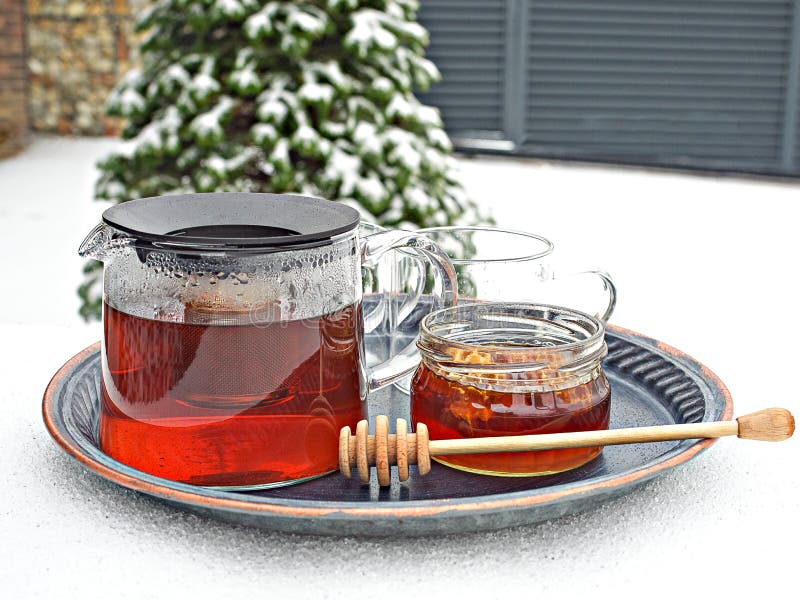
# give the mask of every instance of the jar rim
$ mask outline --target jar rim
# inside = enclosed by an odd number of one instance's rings
[[[429,313],[421,322],[418,346],[424,358],[451,369],[488,371],[551,368],[561,371],[580,370],[591,364],[599,363],[607,352],[605,341],[605,327],[601,320],[586,313],[570,308],[538,303],[504,302],[472,302],[442,309]],[[510,341],[497,342],[505,332]],[[514,337],[525,341],[514,344]]]

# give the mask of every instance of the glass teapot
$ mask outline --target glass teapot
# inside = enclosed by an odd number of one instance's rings
[[[300,482],[336,470],[338,432],[345,424],[354,427],[364,411],[366,394],[411,373],[419,360],[414,344],[409,344],[388,360],[368,368],[365,363],[364,332],[385,321],[379,301],[362,307],[362,269],[366,269],[369,290],[387,287],[377,281],[377,263],[382,255],[393,248],[413,252],[431,265],[436,281],[430,297],[432,309],[455,305],[457,284],[453,263],[434,243],[416,233],[388,230],[360,237],[358,212],[343,204],[304,196],[236,193],[167,196],[134,200],[106,209],[101,223],[83,241],[79,253],[104,262],[103,291],[104,335],[102,349],[103,392],[99,437],[102,450],[126,466],[175,481],[231,489],[258,489]]]

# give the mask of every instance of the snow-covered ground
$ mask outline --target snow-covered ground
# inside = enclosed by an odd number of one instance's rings
[[[40,423],[39,400],[48,379],[66,358],[100,337],[100,326],[79,321],[75,291],[83,261],[75,254],[80,241],[98,220],[104,206],[91,200],[95,161],[116,145],[115,140],[38,138],[24,154],[0,162],[0,255],[3,259],[0,304],[0,371],[4,376],[0,400],[0,480],[5,483],[0,499],[0,597],[95,597],[113,590],[112,596],[144,598],[162,595],[228,596],[247,591],[279,597],[312,597],[418,591],[428,596],[499,597],[524,584],[527,597],[547,591],[566,596],[619,593],[626,585],[657,597],[683,591],[782,594],[793,588],[796,553],[784,544],[800,535],[800,454],[797,440],[774,446],[726,439],[695,461],[629,495],[589,513],[531,527],[445,539],[376,541],[300,538],[225,525],[183,513],[107,484],[75,465],[57,450]],[[554,241],[565,265],[602,266],[614,275],[621,294],[612,322],[659,338],[692,354],[716,371],[732,390],[739,414],[771,404],[800,409],[795,381],[800,321],[797,317],[797,228],[800,221],[800,188],[796,184],[603,167],[482,158],[461,160],[462,178],[470,195],[491,209],[499,225],[541,233]]]

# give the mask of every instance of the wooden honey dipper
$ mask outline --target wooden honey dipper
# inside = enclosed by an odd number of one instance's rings
[[[399,481],[406,481],[409,476],[409,465],[416,464],[419,475],[426,475],[431,469],[431,456],[486,453],[531,451],[638,443],[734,436],[744,439],[767,441],[783,441],[794,434],[794,418],[788,410],[781,408],[768,408],[740,417],[736,420],[588,431],[515,436],[483,437],[443,440],[430,440],[427,425],[418,422],[416,433],[407,433],[407,422],[403,419],[396,419],[396,434],[389,434],[389,418],[381,414],[375,418],[375,435],[368,434],[368,420],[359,421],[354,437],[349,426],[340,430],[339,447],[339,471],[346,477],[351,477],[351,468],[356,467],[361,483],[369,483],[371,465],[377,467],[378,481],[381,486],[390,485],[390,467],[397,464]]]

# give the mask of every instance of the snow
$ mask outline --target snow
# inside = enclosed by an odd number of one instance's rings
[[[178,109],[174,106],[168,106],[165,110],[161,122],[165,130],[172,132],[177,131],[182,123],[182,118]]]
[[[130,115],[143,110],[145,106],[145,99],[134,89],[128,86],[119,96],[118,103],[123,115]]]
[[[435,149],[426,146],[422,153],[422,162],[431,170],[437,172],[446,172],[450,167],[448,160],[448,155],[443,154]]]
[[[261,152],[258,149],[250,147],[241,149],[234,151],[232,157],[227,159],[221,156],[215,154],[208,157],[202,162],[205,169],[219,178],[223,178],[240,170],[247,163],[261,156]]]
[[[268,176],[272,176],[275,172],[275,168],[273,164],[267,161],[260,161],[257,166],[260,172]]]
[[[394,85],[388,78],[384,77],[379,77],[374,79],[371,83],[371,87],[375,90],[381,93],[388,93],[394,89]]]
[[[382,141],[378,134],[377,128],[371,123],[362,120],[356,127],[353,133],[353,140],[358,144],[360,151],[364,154],[369,154],[378,155],[382,153],[383,147]]]
[[[341,598],[353,596],[353,586],[331,583],[356,581],[368,596],[387,597],[398,592],[418,598],[638,598],[644,589],[648,598],[725,597],[789,598],[796,594],[796,555],[789,541],[800,537],[800,441],[772,444],[725,439],[691,462],[589,512],[535,525],[488,533],[408,539],[307,538],[230,525],[195,515],[105,482],[65,455],[46,434],[41,419],[41,395],[51,375],[73,354],[101,337],[101,324],[79,321],[75,291],[83,262],[75,252],[85,234],[97,223],[106,204],[91,201],[97,161],[119,146],[115,140],[35,137],[27,152],[0,162],[0,254],[7,257],[0,306],[1,358],[3,365],[0,478],[5,483],[0,500],[0,597],[61,599],[190,597],[200,600],[252,595],[257,589],[277,598]],[[730,388],[740,415],[770,404],[798,405],[786,391],[785,376],[764,377],[752,358],[763,350],[790,369],[800,334],[800,319],[794,318],[799,290],[793,271],[800,209],[798,184],[609,167],[486,158],[459,158],[466,190],[484,209],[491,206],[499,226],[534,231],[555,240],[557,252],[577,266],[601,265],[614,274],[621,300],[612,321],[664,340],[704,361]],[[767,321],[741,332],[742,321],[757,314]]]
[[[168,67],[163,76],[170,81],[173,81],[184,85],[188,83],[189,79],[189,75],[186,70],[182,65],[176,63]]]
[[[382,182],[372,175],[366,178],[360,178],[356,184],[356,188],[361,197],[362,197],[373,203],[378,203],[387,197],[388,193]]]
[[[349,206],[353,208],[358,211],[360,215],[363,222],[371,223],[374,218],[372,214],[361,204],[353,198],[348,198],[346,197],[338,201]]]
[[[286,139],[280,139],[276,144],[270,156],[270,161],[274,166],[283,165],[290,165],[289,149],[289,145]]]
[[[447,194],[444,194],[441,199],[440,202],[448,213],[453,215],[458,214],[459,208],[462,202],[457,202],[453,197]]]
[[[244,29],[247,36],[253,39],[271,34],[274,30],[272,22],[276,11],[280,8],[280,4],[276,2],[268,2],[262,10],[254,14],[247,18],[244,24]]]
[[[257,74],[256,74],[252,64],[249,64],[232,72],[230,76],[231,80],[235,86],[242,90],[258,88],[261,86],[261,81]]]
[[[439,128],[431,128],[426,131],[427,138],[430,142],[437,147],[443,150],[448,151],[453,147],[449,137],[443,129]]]
[[[245,66],[253,60],[254,55],[254,51],[252,47],[247,46],[242,48],[237,52],[236,57],[234,64],[235,68],[241,68]]]
[[[405,49],[401,46],[391,53],[386,54],[380,53],[373,54],[370,59],[373,64],[363,69],[362,77],[366,76],[370,79],[377,78],[376,75],[380,73],[385,73],[391,82],[391,89],[399,89],[405,91],[411,91],[412,83],[412,71],[404,64],[399,59]]]
[[[239,148],[234,150],[231,157],[226,162],[226,171],[233,172],[240,170],[243,166],[252,161],[264,155],[259,149],[251,147],[246,148]]]
[[[283,122],[288,112],[286,105],[280,100],[278,96],[266,91],[257,100],[257,115],[260,120],[273,122],[279,124]]]
[[[347,8],[351,9],[355,8],[358,4],[359,0],[327,0],[327,5],[330,9],[335,10],[339,10]]]
[[[285,119],[288,113],[289,108],[297,108],[296,96],[294,92],[286,91],[286,88],[290,83],[287,78],[280,76],[273,78],[269,87],[257,97],[256,101],[258,118],[263,121],[269,121],[280,125]]]
[[[176,162],[179,169],[185,170],[198,162],[202,156],[200,150],[196,145],[191,145],[184,148],[178,157]],[[185,174],[183,177],[187,177]]]
[[[298,91],[298,96],[303,100],[309,103],[318,103],[329,104],[332,102],[334,95],[334,88],[329,85],[317,83],[313,81],[308,81],[302,85]]]
[[[345,124],[329,120],[321,124],[320,128],[321,132],[328,136],[333,138],[337,138],[341,137],[345,135],[347,131],[347,125]]]
[[[210,171],[222,178],[227,172],[226,163],[225,159],[217,155],[212,155],[205,159],[205,167]]]
[[[416,206],[423,207],[428,207],[433,205],[434,203],[430,197],[422,189],[415,187],[409,187],[404,192],[405,198]]]
[[[410,21],[403,21],[399,18],[392,24],[402,31],[403,35],[416,41],[423,44],[427,44],[428,40],[428,31],[418,23]]]
[[[398,3],[391,0],[387,0],[385,7],[385,12],[393,17],[397,19],[404,19],[405,15],[404,8]]]
[[[396,127],[391,127],[387,129],[385,137],[393,147],[389,153],[389,158],[391,162],[400,164],[410,171],[415,173],[419,168],[421,161],[421,157],[420,153],[414,146],[414,136],[406,131]]]
[[[200,72],[195,75],[189,86],[191,91],[196,98],[201,101],[207,98],[220,89],[220,83],[210,75],[204,72]]]
[[[394,49],[398,43],[396,36],[382,25],[387,16],[379,11],[372,9],[361,9],[351,15],[352,27],[343,40],[347,47],[355,47],[359,56],[365,56],[375,47],[385,51]]]
[[[325,172],[326,178],[332,181],[341,181],[340,192],[342,196],[351,196],[357,184],[361,167],[361,159],[357,156],[352,155],[337,148],[334,148],[329,158]]]
[[[304,124],[297,128],[291,139],[291,146],[306,155],[311,155],[321,157],[328,156],[332,149],[332,145],[330,141],[320,136],[316,130],[308,125]]]
[[[228,17],[237,18],[243,16],[245,12],[241,3],[237,0],[216,0],[214,4],[214,9],[219,12],[219,13]]]
[[[403,119],[410,118],[414,113],[414,109],[408,99],[399,93],[395,93],[386,108],[387,117]]]
[[[298,128],[295,133],[293,137],[300,142],[311,143],[317,142],[319,139],[319,137],[315,130],[309,126],[305,125]]]
[[[266,34],[272,31],[271,22],[270,17],[263,11],[250,16],[246,21],[244,27],[246,34],[251,38],[257,38],[258,36]]]
[[[336,88],[341,90],[345,90],[349,88],[351,84],[351,78],[343,73],[338,63],[332,60],[324,63],[314,62],[308,64],[306,68],[308,71],[324,78]],[[311,78],[307,75],[303,75],[307,81]]]
[[[417,103],[415,107],[415,118],[426,127],[435,128],[441,128],[443,125],[439,110],[429,106],[421,105]],[[439,129],[437,130],[441,131],[443,130]]]
[[[263,87],[261,79],[255,71],[257,63],[254,57],[254,52],[252,48],[248,47],[244,47],[237,52],[233,70],[230,76],[231,82],[233,86],[243,92],[252,93],[258,91]]]
[[[318,35],[324,32],[327,25],[327,18],[324,13],[319,13],[319,16],[315,16],[304,10],[288,5],[293,10],[289,10],[286,22],[290,29],[299,29],[306,33]]]
[[[120,183],[116,181],[112,181],[105,185],[105,192],[108,197],[112,199],[124,200],[125,198],[126,188]]]
[[[137,87],[141,84],[142,80],[142,73],[141,69],[137,68],[133,68],[128,71],[122,78],[120,85],[125,88],[132,87]]]
[[[429,81],[439,81],[441,78],[441,73],[434,63],[426,58],[417,55],[409,52],[409,59],[415,68],[421,70]]]
[[[326,13],[311,5],[304,5],[298,6],[289,2],[268,2],[262,10],[245,19],[244,30],[247,36],[253,39],[269,35],[275,31],[277,22],[281,21],[277,14],[282,13],[283,21],[277,28],[286,35],[297,35],[293,32],[299,31],[308,36],[317,37],[325,31],[328,25],[328,19]]]
[[[417,13],[419,9],[419,0],[393,0],[394,4],[401,6],[415,13]]]
[[[145,126],[133,140],[134,149],[135,153],[146,152],[152,149],[160,148],[162,140],[161,138],[162,128],[158,121],[153,121]]]
[[[222,133],[222,128],[221,124],[222,118],[234,107],[234,102],[230,97],[222,96],[214,107],[210,110],[197,116],[190,124],[190,129],[197,135],[202,137]]]
[[[398,196],[393,196],[390,201],[390,205],[384,216],[384,220],[395,222],[401,219],[404,213],[405,206],[402,198]]]
[[[386,114],[391,118],[397,118],[403,120],[413,120],[425,127],[438,130],[441,135],[447,135],[441,130],[442,124],[440,115],[438,110],[432,107],[426,106],[421,104],[410,94],[406,96],[399,93],[395,93],[386,108]]]
[[[210,191],[216,183],[216,179],[207,172],[200,172],[195,175],[197,182],[198,189],[201,191]]]
[[[428,36],[427,32],[422,26],[415,22],[406,20],[403,10],[391,10],[393,3],[389,1],[387,11],[381,11],[369,8],[364,8],[353,13],[351,17],[353,26],[346,39],[351,38],[349,43],[358,46],[361,56],[374,45],[384,50],[390,50],[396,47],[398,43],[396,33],[419,44],[427,44]]]
[[[268,123],[257,123],[250,129],[254,142],[260,145],[265,145],[273,143],[278,137],[278,132],[274,126]]]
[[[120,147],[120,154],[127,156],[134,154],[143,154],[154,150],[159,151],[166,149],[174,152],[178,149],[180,141],[178,135],[179,129],[183,122],[179,110],[174,106],[169,106],[164,110],[162,115],[144,126],[137,136]]]
[[[156,11],[164,5],[163,1],[150,3],[140,9],[136,16],[135,23],[136,27],[142,27],[149,23]]]

